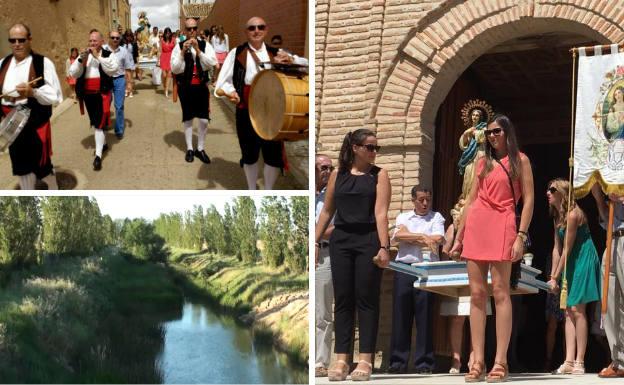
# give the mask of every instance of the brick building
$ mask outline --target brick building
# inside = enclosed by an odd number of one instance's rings
[[[200,21],[199,27],[204,30],[212,25],[223,25],[226,32],[229,36],[230,48],[234,47],[245,41],[244,27],[247,20],[254,16],[259,16],[265,19],[269,28],[267,39],[277,34],[282,35],[284,43],[283,47],[296,54],[308,57],[308,0],[216,0],[208,17]],[[184,13],[181,8],[180,29],[183,31]],[[186,0],[180,0],[181,5]]]
[[[461,181],[456,169],[460,153],[456,142],[464,128],[460,116],[461,107],[472,98],[484,99],[498,111],[507,113],[515,124],[522,149],[532,161],[535,180],[536,200],[534,218],[530,228],[537,267],[542,270],[552,247],[552,227],[543,193],[548,179],[561,176],[566,178],[571,118],[572,57],[568,49],[575,46],[624,42],[624,6],[618,1],[566,0],[557,1],[546,0],[421,0],[317,0],[315,34],[317,151],[337,158],[342,139],[347,132],[364,127],[376,131],[382,149],[377,158],[378,164],[389,171],[392,187],[390,222],[402,211],[411,210],[410,189],[415,184],[430,185],[434,192],[434,208],[450,220],[449,211],[461,191]],[[521,362],[531,370],[543,366],[544,343],[533,337],[544,333],[544,295],[523,296],[520,312],[518,350]],[[385,271],[378,348],[382,355],[382,366],[387,364],[391,326],[391,308],[392,272]],[[444,316],[435,320],[435,351],[442,356],[449,355]],[[596,370],[608,363],[608,358],[590,342],[587,358],[589,370]],[[604,236],[596,224],[590,223],[598,249]],[[590,206],[588,216],[594,218]]]
[[[130,7],[129,0],[74,0],[52,1],[28,0],[16,1],[0,0],[0,6],[3,10],[0,14],[0,56],[4,57],[12,51],[7,42],[9,26],[17,22],[23,22],[30,27],[33,39],[32,49],[50,58],[54,63],[63,88],[63,93],[66,98],[70,91],[65,81],[65,62],[69,55],[69,51],[72,46],[83,50],[88,44],[88,32],[95,27],[106,35],[111,29],[121,25],[124,30],[130,28]]]

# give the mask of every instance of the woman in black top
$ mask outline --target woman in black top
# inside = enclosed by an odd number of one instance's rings
[[[356,308],[358,313],[360,346],[358,367],[351,373],[352,380],[368,380],[372,371],[372,356],[375,350],[379,313],[379,296],[382,272],[389,262],[388,210],[391,192],[388,172],[374,165],[376,155],[380,148],[374,133],[366,129],[360,129],[346,135],[339,156],[339,168],[330,175],[324,206],[316,226],[316,253],[318,253],[319,241],[331,218],[335,215],[334,224],[335,228],[331,236],[329,249],[335,300],[334,316],[335,320],[335,351],[337,359],[328,372],[329,381],[345,380],[349,371],[348,357],[352,344],[354,325],[354,315]]]

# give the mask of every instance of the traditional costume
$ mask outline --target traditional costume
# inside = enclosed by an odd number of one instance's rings
[[[34,189],[36,178],[45,179],[49,188],[57,188],[51,160],[52,151],[50,118],[52,114],[52,106],[62,102],[62,93],[60,83],[53,62],[49,59],[32,52],[28,57],[18,62],[11,54],[0,61],[0,87],[1,93],[6,95],[1,101],[0,116],[4,116],[17,106],[25,104],[30,108],[31,112],[28,120],[21,132],[9,148],[13,174],[20,176],[20,184],[23,189]],[[18,84],[29,82],[39,77],[43,77],[33,85],[33,97],[23,98],[14,90]]]

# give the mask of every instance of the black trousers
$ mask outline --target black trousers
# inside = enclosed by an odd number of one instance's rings
[[[206,119],[210,119],[209,114],[209,91],[205,84],[193,85],[181,85],[178,82],[178,93],[182,110],[182,122],[194,119],[192,118]]]
[[[375,265],[372,259],[379,250],[380,246],[377,229],[369,227],[362,229],[347,229],[336,227],[332,233],[330,241],[331,269],[335,300],[334,314],[335,330],[335,353],[349,354],[351,350],[355,323],[354,319],[356,309],[359,323],[359,336],[360,342],[359,351],[363,353],[374,353],[378,327],[379,315],[379,299],[382,270]]]
[[[434,363],[434,357],[432,335],[433,294],[423,290],[415,289],[413,285],[417,278],[395,271],[394,279],[391,348],[390,366],[403,370],[407,369],[409,358],[412,328],[414,320],[416,324],[416,345],[414,349],[414,366],[417,370],[422,369],[433,369]]]
[[[270,141],[262,139],[255,131],[252,125],[249,115],[249,109],[244,109],[236,108],[236,129],[242,156],[241,161],[241,167],[245,164],[251,165],[257,162],[259,158],[260,150],[262,152],[264,163],[270,166],[283,169],[284,165],[282,154],[282,141]]]

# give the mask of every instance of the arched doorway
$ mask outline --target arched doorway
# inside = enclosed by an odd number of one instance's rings
[[[458,78],[438,110],[436,126],[434,165],[437,174],[433,181],[433,188],[435,192],[434,205],[451,221],[449,213],[461,191],[462,178],[458,174],[456,165],[460,155],[457,140],[465,128],[460,120],[460,111],[464,103],[473,98],[485,99],[498,112],[506,113],[515,124],[521,149],[532,161],[536,196],[534,214],[530,232],[533,241],[531,252],[535,254],[533,266],[548,274],[550,267],[548,263],[553,245],[553,230],[545,197],[545,191],[548,181],[556,177],[567,179],[570,142],[572,67],[571,47],[597,44],[584,36],[562,32],[553,32],[544,34],[525,36],[502,43],[476,59]],[[541,292],[537,295],[514,297],[515,331],[510,349],[515,352],[508,357],[513,371],[551,369],[545,361],[545,293]],[[608,359],[604,348],[590,338],[586,358],[587,371],[599,371]],[[580,203],[588,214],[596,247],[604,249],[604,231],[599,227],[593,198],[588,198]],[[563,361],[563,331],[560,327],[551,365],[557,365]],[[494,343],[493,321],[488,324],[490,345]],[[491,346],[487,350],[493,354],[495,346]]]
[[[599,2],[588,5],[580,0],[569,0],[565,2],[525,1],[513,5],[472,0],[466,1],[451,0],[443,2],[422,18],[405,38],[387,71],[381,73],[380,87],[370,116],[383,146],[390,155],[401,155],[392,158],[392,184],[399,187],[399,193],[393,193],[391,209],[393,213],[412,209],[409,193],[411,187],[416,184],[434,185],[436,179],[449,175],[441,171],[441,164],[434,163],[434,158],[442,159],[451,170],[456,170],[456,160],[441,153],[457,146],[457,135],[450,145],[441,145],[441,134],[452,135],[442,130],[437,119],[439,110],[456,83],[463,81],[463,73],[471,81],[478,84],[479,76],[475,69],[468,70],[478,59],[504,43],[533,36],[580,38],[585,41],[606,44],[624,40],[624,31],[619,20],[624,12],[616,9],[612,2]],[[543,151],[543,143],[527,144],[524,150],[531,157],[547,165],[554,165],[543,177],[564,176],[568,149],[565,143],[569,140],[559,133],[550,138],[549,146],[558,151]],[[569,122],[570,106],[570,86],[566,95],[551,115],[565,114]],[[539,125],[527,126],[541,134],[553,131],[547,129],[549,120],[543,120]],[[541,197],[547,180],[536,180],[536,197]],[[388,326],[382,317],[379,340],[384,341]],[[444,323],[437,323],[436,333],[438,342],[444,339],[444,332],[439,335]],[[478,93],[480,88],[468,86],[466,94]],[[498,109],[506,109],[514,103],[505,100]],[[552,64],[548,56],[541,61],[546,67]],[[388,292],[389,280],[385,279],[383,293]],[[549,224],[548,218],[539,218],[546,228]],[[526,124],[528,120],[521,118],[515,122],[520,125]],[[563,166],[558,165],[553,159],[563,159]],[[567,65],[565,72],[571,76],[571,65]],[[539,233],[550,238],[551,230]],[[559,122],[561,129],[570,127]],[[459,195],[451,192],[453,201]],[[448,114],[459,114],[457,109]],[[526,362],[529,367],[537,364]],[[441,193],[434,189],[434,195]]]

